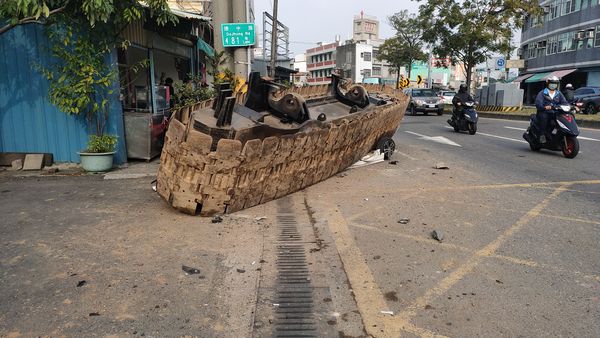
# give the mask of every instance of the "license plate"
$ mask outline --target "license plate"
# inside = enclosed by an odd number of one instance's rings
[[[437,106],[434,104],[429,104],[428,107],[430,108],[434,108]]]

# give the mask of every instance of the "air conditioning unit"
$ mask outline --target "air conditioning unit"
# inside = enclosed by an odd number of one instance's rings
[[[517,52],[517,56],[521,57],[523,54],[523,48],[518,48],[516,54]]]
[[[541,41],[540,40],[537,44],[537,48],[546,48],[547,44],[547,41],[545,40]]]
[[[590,29],[585,32],[586,34],[585,33],[585,38],[592,39],[593,39],[595,35],[595,31],[594,29]]]
[[[583,40],[585,37],[585,33],[587,32],[583,31],[578,31],[576,34],[576,40]]]

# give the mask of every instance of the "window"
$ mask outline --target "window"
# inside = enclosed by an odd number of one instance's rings
[[[361,53],[361,55],[364,61],[371,61],[371,53],[369,52],[363,52],[365,53]]]
[[[596,28],[595,37],[595,41],[594,46],[596,47],[600,47],[600,26],[599,24]],[[590,38],[589,40],[591,40]]]
[[[374,60],[378,60],[378,53],[379,55],[378,51],[374,50],[373,49],[372,57]]]
[[[381,67],[373,67],[372,72],[373,76],[381,76]]]
[[[371,77],[371,70],[369,69],[364,69],[363,72],[363,76],[366,77]]]

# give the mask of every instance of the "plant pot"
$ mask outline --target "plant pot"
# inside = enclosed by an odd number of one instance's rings
[[[113,164],[113,156],[115,152],[97,153],[93,153],[79,152],[81,160],[81,165],[85,171],[92,172],[102,172],[111,171]]]

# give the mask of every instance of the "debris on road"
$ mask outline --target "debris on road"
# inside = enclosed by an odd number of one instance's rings
[[[436,169],[445,170],[450,168],[445,164],[446,163],[441,162],[437,163],[434,167]]]
[[[403,224],[408,224],[410,221],[411,220],[407,218],[403,218],[399,220],[398,219],[398,223]]]
[[[495,281],[499,284],[503,284],[505,283],[501,280],[497,279]]]
[[[339,174],[338,173],[337,177],[342,178],[347,176],[348,174],[345,172],[343,172]]]
[[[82,280],[78,282],[77,287],[81,287],[85,285],[87,282],[84,280]]]
[[[20,159],[18,159],[11,162],[11,166],[10,170],[17,171],[22,169],[23,165],[23,161]]]
[[[214,216],[212,219],[212,223],[220,223],[224,220],[223,219],[221,216],[217,215],[218,216]]]
[[[353,169],[382,162],[384,161],[384,154],[378,149],[363,157],[363,158],[349,167],[349,169]]]
[[[433,230],[431,234],[432,238],[440,242],[443,240],[444,236],[443,232],[440,230]]]
[[[239,269],[239,267],[236,271],[239,273],[244,273],[247,272],[243,269]]]
[[[393,311],[387,311],[381,310],[383,311],[379,311],[383,314],[385,314],[392,315],[393,317],[394,313]]]
[[[90,318],[92,316],[99,316],[101,315],[97,312],[91,312],[93,313],[89,313]]]
[[[398,163],[398,161],[396,160],[392,161],[390,161],[389,164],[393,165],[397,165]]]
[[[193,274],[199,274],[200,272],[200,270],[196,268],[190,267],[183,265],[182,264],[182,269],[185,273],[190,275]]]
[[[256,216],[255,221],[260,221],[268,218],[265,216],[259,216],[261,217],[257,217]]]

